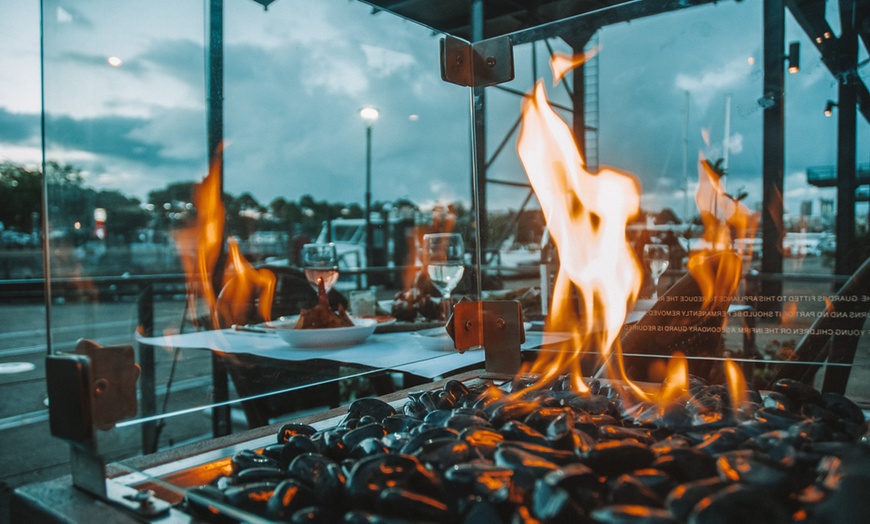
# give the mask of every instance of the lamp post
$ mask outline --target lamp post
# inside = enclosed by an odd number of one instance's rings
[[[365,197],[365,242],[366,264],[367,268],[371,266],[373,258],[373,239],[370,214],[371,214],[371,168],[372,134],[372,127],[379,117],[379,110],[371,106],[366,106],[359,110],[359,113],[366,126],[366,174]]]

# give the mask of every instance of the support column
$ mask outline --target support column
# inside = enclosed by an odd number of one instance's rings
[[[856,154],[857,78],[856,72],[858,51],[858,41],[854,18],[854,2],[850,0],[840,0],[841,32],[839,54],[839,66],[840,76],[838,85],[837,174],[837,199],[835,275],[851,275],[858,269],[858,252],[856,242],[855,214],[856,184]]]
[[[572,117],[572,129],[578,149],[586,162],[589,158],[586,146],[586,98],[585,65],[580,65],[573,70],[572,77],[572,104],[573,108]],[[586,46],[595,32],[589,32],[560,36],[572,49],[572,54],[576,55],[584,53]]]
[[[784,140],[784,56],[783,49],[785,34],[784,0],[764,0],[764,88],[762,102],[763,110],[763,193],[762,197],[761,224],[763,238],[762,247],[762,273],[766,275],[781,274],[783,270],[783,255],[782,251],[783,221],[784,160],[785,153]],[[761,296],[780,296],[782,292],[782,281],[778,279],[763,279],[761,283]],[[759,304],[773,308],[778,306],[776,301],[766,301]]]
[[[218,169],[220,176],[220,192],[223,199],[223,95],[223,0],[209,0],[208,27],[209,40],[208,44],[207,79],[207,143],[209,159],[209,169]],[[228,399],[229,391],[227,372],[219,357],[213,354],[213,398],[218,402]],[[213,407],[212,416],[214,437],[226,435],[232,432],[229,406]],[[223,278],[223,270],[226,259],[225,246],[225,232],[223,232],[224,241],[211,278],[213,288],[216,294],[220,292]]]
[[[489,234],[488,230],[487,207],[486,108],[485,87],[472,87],[473,116],[472,129],[474,136],[472,142],[475,146],[472,151],[472,161],[477,173],[477,179],[472,178],[472,184],[477,186],[472,188],[472,195],[477,195],[477,201],[472,203],[476,216],[477,223],[476,227],[477,241],[481,249],[475,249],[474,253],[483,253],[487,246]],[[472,43],[484,40],[484,0],[473,0],[471,8],[471,21]],[[474,260],[475,263],[483,263],[483,261]]]

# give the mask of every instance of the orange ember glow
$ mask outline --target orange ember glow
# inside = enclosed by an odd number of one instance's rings
[[[554,81],[554,85],[561,81],[568,72],[582,65],[597,54],[601,46],[597,46],[584,53],[572,55],[568,55],[563,53],[554,53],[550,61],[550,65],[553,73]]]
[[[228,325],[247,322],[249,305],[255,302],[255,294],[259,291],[258,309],[259,317],[266,321],[271,321],[271,306],[273,301],[276,281],[275,274],[266,269],[256,269],[242,256],[235,238],[229,238],[228,243],[228,256],[230,264],[225,273],[224,285],[218,300],[218,310],[222,325]]]
[[[175,232],[174,238],[179,250],[187,281],[189,308],[193,318],[197,318],[196,298],[202,296],[211,315],[213,325],[217,326],[216,305],[216,294],[211,281],[211,276],[222,250],[225,213],[221,195],[221,164],[217,161],[210,169],[208,176],[195,188],[193,198],[197,211],[195,225]]]
[[[574,386],[583,393],[589,389],[580,379],[580,358],[585,350],[598,351],[607,362],[630,307],[634,304],[640,287],[642,272],[626,236],[626,223],[639,212],[640,187],[634,176],[603,167],[598,174],[587,173],[568,124],[559,117],[548,103],[543,82],[538,81],[533,96],[524,99],[517,149],[532,186],[538,197],[550,234],[559,253],[560,265],[554,286],[552,311],[547,321],[547,329],[573,334],[568,351],[553,352],[551,360],[539,358],[529,372],[541,375],[542,384],[566,372],[578,378]]]
[[[789,301],[784,304],[782,310],[781,323],[783,326],[787,326],[793,323],[797,316],[797,303],[793,301]]]

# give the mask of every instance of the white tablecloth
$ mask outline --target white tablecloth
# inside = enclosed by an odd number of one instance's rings
[[[371,334],[362,344],[343,348],[301,348],[291,347],[275,334],[263,334],[225,329],[156,337],[137,337],[137,342],[165,348],[189,348],[215,350],[227,353],[245,353],[279,360],[300,361],[315,359],[323,359],[407,372],[429,378],[434,378],[457,369],[484,363],[484,350],[465,351],[462,355],[454,349],[446,349],[451,342],[447,339],[443,345],[444,349],[435,349],[430,341],[421,344],[421,337],[408,333]],[[541,332],[526,332],[526,341],[520,349],[536,349],[548,344],[563,341],[568,337],[560,334],[545,334]]]

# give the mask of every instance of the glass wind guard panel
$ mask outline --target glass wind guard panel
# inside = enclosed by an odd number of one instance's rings
[[[72,12],[60,2],[44,2],[46,194],[50,269],[50,340],[53,353],[73,352],[80,338],[105,346],[133,346],[140,369],[137,415],[115,425],[121,440],[139,440],[145,453],[314,411],[429,380],[455,370],[483,365],[482,351],[454,354],[444,329],[435,288],[403,295],[422,272],[418,253],[424,233],[460,230],[472,252],[467,91],[439,80],[438,37],[423,28],[394,17],[373,17],[365,5],[335,1],[313,5],[273,5],[266,12],[255,2],[226,2],[220,36],[201,5],[97,2]],[[296,315],[319,302],[303,271],[302,246],[333,241],[337,249],[339,278],[329,296],[331,310],[340,305],[366,325],[332,330],[293,330]],[[223,133],[222,164],[209,157],[207,137],[216,132],[221,112]],[[377,118],[363,118],[362,107],[378,108]],[[415,298],[393,309],[394,297]],[[366,250],[366,223],[370,227],[371,251]],[[213,104],[217,91],[224,105]]]
[[[468,89],[441,81],[437,34],[357,3],[332,0],[313,3],[276,2],[265,12],[255,2],[226,2],[222,28],[223,90],[215,91],[213,32],[201,7],[165,2],[92,2],[74,12],[51,0],[44,4],[46,194],[50,277],[50,335],[52,352],[69,352],[83,336],[105,346],[133,345],[140,370],[138,414],[117,424],[111,435],[150,452],[270,422],[291,420],[368,395],[419,385],[460,369],[482,367],[483,351],[452,352],[438,311],[439,292],[424,269],[423,235],[455,231],[465,239],[464,273],[453,297],[473,296],[478,261],[485,299],[520,300],[527,328],[526,369],[544,375],[553,359],[570,362],[558,372],[624,379],[602,371],[601,343],[623,350],[630,379],[658,387],[672,350],[688,354],[690,371],[718,382],[727,355],[747,373],[746,383],[765,389],[778,367],[791,369],[808,331],[834,335],[836,349],[821,348],[813,356],[837,353],[852,361],[845,392],[856,398],[867,396],[866,294],[834,295],[844,279],[832,275],[834,190],[806,183],[807,168],[836,162],[836,126],[821,111],[836,90],[812,43],[788,17],[786,39],[802,42],[801,76],[787,76],[786,141],[782,274],[763,276],[783,283],[775,298],[760,295],[760,235],[723,224],[740,207],[750,223],[762,210],[763,55],[761,5],[750,3],[702,6],[604,28],[581,46],[587,53],[583,78],[553,86],[549,52],[576,55],[560,38],[514,47],[516,80],[485,91],[485,135],[477,140],[486,163],[486,206],[471,201]],[[374,334],[337,343],[338,331],[314,337],[319,347],[285,341],[274,326],[318,302],[303,273],[303,245],[334,242],[339,276],[330,298],[356,314],[380,317]],[[554,187],[551,180],[577,167],[576,136],[566,135],[578,86],[585,92],[582,175],[594,177],[582,187]],[[539,78],[551,103],[554,126],[543,130],[520,118],[523,103]],[[185,489],[217,479],[154,470],[133,462],[143,475],[179,497]],[[518,143],[519,136],[570,139],[561,157],[532,158]],[[840,303],[856,304],[854,324],[815,325]],[[216,134],[215,111],[222,113],[222,163],[210,162],[207,136]],[[737,277],[715,292],[687,271],[690,266],[702,273]],[[564,284],[564,276],[615,283],[617,290],[586,290]],[[579,230],[583,224],[616,233],[616,247]],[[866,125],[858,126],[858,158],[867,155]],[[669,248],[658,261],[644,254],[647,243]],[[106,449],[109,457],[130,456],[129,444]],[[836,364],[815,371],[816,387],[830,375]],[[485,229],[478,231],[473,208],[485,208]],[[728,238],[704,236],[711,219]],[[221,469],[236,448],[218,452]],[[217,255],[205,244],[217,229]],[[205,197],[222,193],[222,209]],[[720,270],[723,257],[740,265]],[[627,219],[611,228],[611,213]],[[250,293],[230,294],[252,281]],[[228,253],[234,245],[247,262]],[[472,256],[482,238],[480,262]],[[615,250],[628,258],[607,259]],[[654,283],[653,267],[664,270]]]

